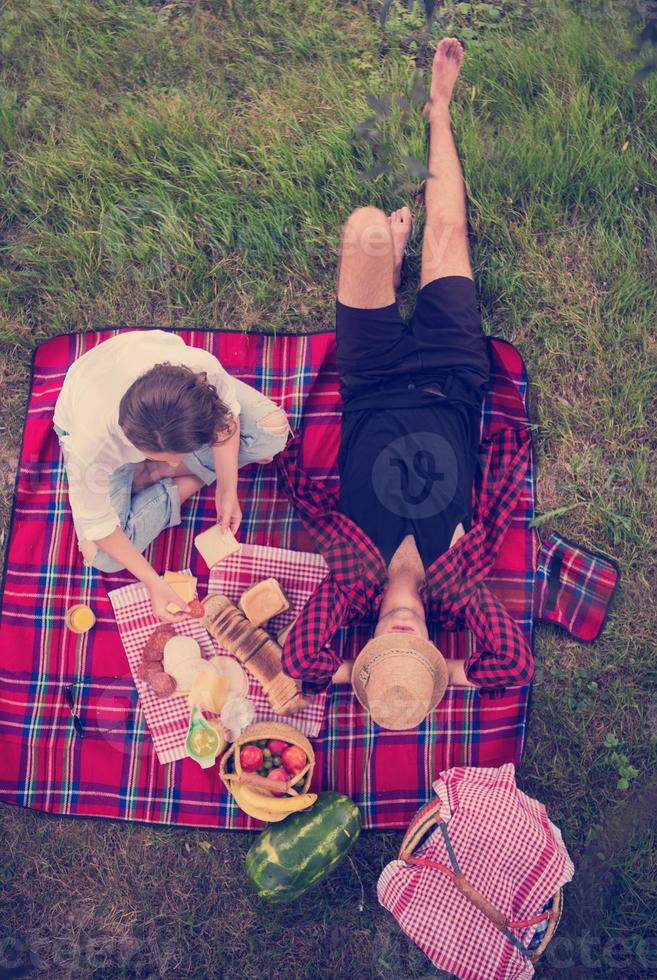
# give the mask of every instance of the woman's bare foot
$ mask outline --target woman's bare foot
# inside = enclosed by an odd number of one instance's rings
[[[391,213],[388,217],[388,221],[391,231],[393,241],[394,263],[394,285],[395,291],[399,289],[401,278],[401,272],[404,254],[410,236],[412,225],[412,211],[406,206]]]
[[[141,490],[153,484],[162,478],[161,467],[166,464],[162,464],[149,460],[145,460],[135,465],[132,484],[133,492]]]
[[[173,467],[166,463],[158,461],[146,460],[135,465],[132,487],[134,491],[138,491],[152,485],[162,479],[169,477],[173,478],[183,476],[194,476],[185,466],[181,464],[177,467]]]
[[[430,116],[435,109],[443,109],[449,105],[455,83],[459,73],[463,57],[463,49],[457,38],[448,37],[441,40],[437,46],[432,65],[432,77],[429,101],[425,107],[425,112]]]

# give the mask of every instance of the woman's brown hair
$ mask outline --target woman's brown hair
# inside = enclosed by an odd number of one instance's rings
[[[162,363],[156,365],[136,380],[122,397],[119,408],[119,425],[130,442],[142,452],[159,452],[184,453],[196,451],[206,444],[212,445],[229,438],[235,430],[236,424],[234,417],[204,373],[197,374],[187,367]]]

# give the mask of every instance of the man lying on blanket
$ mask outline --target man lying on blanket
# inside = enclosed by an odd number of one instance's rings
[[[483,462],[489,488],[494,467],[500,472],[492,495],[484,495],[471,516],[470,504],[477,460],[482,400],[489,382],[488,350],[478,311],[468,249],[464,181],[451,130],[449,103],[462,60],[462,47],[455,38],[440,41],[433,64],[430,98],[426,110],[430,125],[429,172],[425,193],[426,221],[422,251],[420,291],[411,323],[403,323],[396,301],[404,252],[411,229],[411,212],[406,206],[388,217],[373,207],[359,208],[346,221],[341,249],[336,310],[337,356],[343,411],[339,458],[340,492],[334,501],[297,466],[298,439],[278,458],[282,483],[330,566],[330,574],[309,601],[285,641],[283,669],[310,690],[349,680],[352,664],[342,663],[328,645],[338,627],[378,615],[375,636],[355,662],[352,680],[357,694],[383,727],[414,727],[439,700],[440,655],[428,639],[427,616],[449,629],[468,627],[476,641],[468,661],[448,661],[449,683],[492,691],[530,681],[533,671],[532,653],[516,623],[483,583],[509,523],[529,465],[530,436],[526,429],[502,431]]]

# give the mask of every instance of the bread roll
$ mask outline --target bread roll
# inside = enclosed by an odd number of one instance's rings
[[[276,579],[269,578],[253,585],[240,596],[239,606],[250,622],[256,627],[261,625],[280,613],[289,609],[289,603]]]

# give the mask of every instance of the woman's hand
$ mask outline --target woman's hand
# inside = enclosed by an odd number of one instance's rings
[[[153,611],[157,617],[166,622],[176,622],[183,618],[183,614],[189,614],[190,610],[186,602],[177,595],[164,579],[159,576],[147,585]],[[180,608],[180,612],[172,613],[165,608],[171,603]]]
[[[229,529],[234,533],[237,531],[241,523],[242,513],[237,494],[237,489],[233,488],[229,490],[225,490],[221,488],[217,488],[215,498],[217,517],[217,522],[223,530]]]

